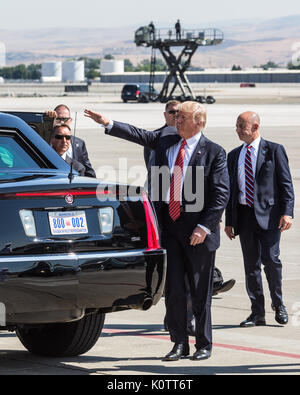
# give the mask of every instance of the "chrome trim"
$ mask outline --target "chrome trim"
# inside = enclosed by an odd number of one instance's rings
[[[70,261],[68,260],[91,259],[99,259],[118,258],[139,256],[143,256],[145,254],[145,250],[133,250],[131,251],[119,252],[115,252],[111,251],[98,253],[79,253],[52,255],[29,255],[10,256],[0,257],[0,263],[18,262],[47,261],[45,260],[54,261],[65,260]]]

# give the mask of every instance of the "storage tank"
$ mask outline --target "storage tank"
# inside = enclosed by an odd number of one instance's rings
[[[47,81],[51,80],[53,82],[60,82],[62,79],[62,62],[58,61],[59,62],[48,62],[42,63],[42,75],[41,80],[46,82]]]
[[[63,62],[62,67],[62,79],[65,83],[66,81],[73,82],[81,82],[85,80],[84,66],[84,62],[83,60],[81,61],[71,61]]]
[[[0,43],[0,67],[5,67],[6,63],[6,51],[5,44],[1,42]]]
[[[124,60],[114,60],[102,59],[101,62],[101,74],[110,73],[124,73]]]

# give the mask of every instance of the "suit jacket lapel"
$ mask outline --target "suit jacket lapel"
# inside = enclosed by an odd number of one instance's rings
[[[160,161],[159,165],[162,166],[167,166],[169,165],[168,161],[168,157],[167,153],[168,149],[179,142],[181,138],[180,137],[180,136],[176,134],[175,136],[175,134],[173,135],[164,136],[161,140],[163,140],[162,143],[161,147],[159,149],[160,152],[158,154]]]
[[[265,140],[261,138],[261,141],[259,145],[257,161],[256,166],[256,170],[255,177],[257,176],[265,159],[267,148],[267,146]]]
[[[200,166],[202,162],[202,158],[204,157],[204,155],[206,148],[206,138],[203,133],[202,134],[198,143],[190,159],[188,166],[192,166],[196,159],[200,156]]]
[[[242,144],[236,152],[236,155],[234,159],[235,160],[233,170],[234,168],[234,178],[235,176],[237,180],[238,172],[238,168],[239,158],[241,151],[243,147],[243,146]]]
[[[234,190],[238,190],[239,180],[239,159],[240,153],[243,147],[243,145],[241,145],[237,150],[234,158],[233,169],[233,176],[232,174],[233,186]]]

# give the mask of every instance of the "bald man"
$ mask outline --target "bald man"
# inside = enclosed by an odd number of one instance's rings
[[[251,303],[251,315],[239,325],[243,327],[266,326],[265,313],[265,307],[261,271],[261,264],[263,264],[272,301],[272,307],[275,311],[275,318],[277,322],[283,325],[288,322],[288,314],[283,302],[282,291],[282,264],[279,258],[279,247],[281,233],[291,228],[294,208],[294,191],[287,156],[283,146],[263,139],[260,135],[260,116],[250,110],[239,115],[236,125],[236,129],[239,139],[245,143],[228,154],[228,166],[231,184],[231,191],[230,200],[226,209],[226,223],[225,232],[231,240],[239,235],[243,255],[246,279],[246,287]]]
[[[156,199],[152,196],[162,229],[162,243],[167,252],[168,263],[167,268],[165,294],[167,324],[169,329],[171,340],[174,344],[173,348],[162,360],[167,361],[175,361],[190,354],[187,327],[187,296],[185,278],[188,278],[196,324],[196,350],[191,359],[197,361],[210,358],[212,349],[211,303],[213,286],[213,273],[216,250],[220,245],[219,223],[229,198],[229,179],[224,149],[206,138],[203,133],[206,122],[206,108],[199,103],[189,101],[179,105],[176,117],[176,134],[171,127],[169,135],[166,128],[163,133],[149,132],[134,126],[110,120],[102,115],[85,109],[85,115],[106,127],[106,134],[125,139],[155,150],[155,164],[158,169],[164,169],[165,181],[169,181],[169,187],[163,188],[165,184],[158,175],[154,175],[151,182],[157,182],[157,188],[160,192]]]

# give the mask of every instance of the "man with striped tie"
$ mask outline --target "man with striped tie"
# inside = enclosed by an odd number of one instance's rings
[[[84,115],[105,126],[108,135],[125,139],[155,150],[155,165],[158,171],[166,170],[160,173],[153,174],[152,181],[158,184],[154,189],[160,192],[157,197],[152,197],[162,229],[162,244],[167,251],[168,259],[165,293],[167,323],[171,339],[174,344],[173,348],[162,360],[167,361],[175,361],[190,354],[187,327],[187,296],[185,278],[188,278],[196,324],[196,349],[191,359],[198,361],[211,357],[212,344],[211,302],[212,298],[215,254],[220,244],[219,223],[229,198],[229,179],[225,152],[223,148],[206,138],[203,133],[206,122],[206,109],[200,103],[188,101],[179,105],[176,121],[177,133],[171,127],[170,134],[159,132],[153,133],[128,124],[110,120],[101,115],[86,109]],[[161,181],[164,176],[167,183]],[[164,184],[169,186],[164,188]]]
[[[260,135],[260,119],[257,113],[247,111],[238,116],[236,127],[237,135],[245,143],[228,154],[228,166],[231,184],[231,193],[230,200],[226,209],[226,221],[225,232],[231,240],[239,235],[243,255],[246,279],[246,287],[251,303],[251,315],[239,325],[243,327],[266,326],[265,313],[265,305],[261,273],[261,264],[263,264],[269,288],[276,321],[284,326],[288,321],[288,314],[283,302],[282,293],[282,264],[279,258],[279,248],[281,232],[289,229],[292,224],[294,205],[294,191],[287,156],[283,146],[263,139]]]

